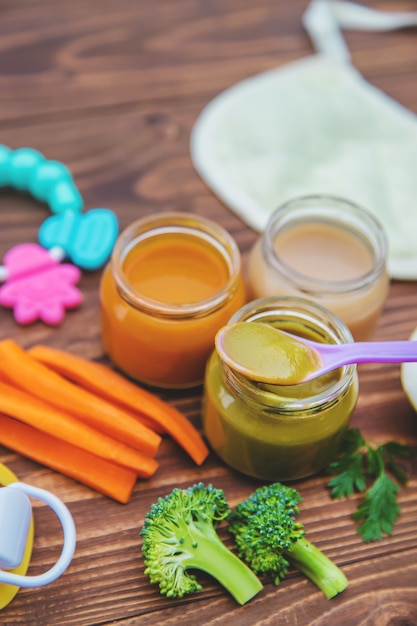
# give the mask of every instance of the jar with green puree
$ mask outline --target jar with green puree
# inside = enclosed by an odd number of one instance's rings
[[[358,378],[356,365],[346,366],[306,383],[291,385],[273,385],[252,381],[232,370],[215,350],[209,359],[205,376],[203,406],[203,426],[205,435],[212,448],[226,464],[243,473],[262,480],[294,480],[314,474],[325,468],[338,454],[343,435],[348,426],[358,398]],[[306,299],[282,296],[262,298],[249,303],[232,316],[229,322],[262,322],[299,336],[325,343],[348,343],[354,339],[344,323],[330,311]]]

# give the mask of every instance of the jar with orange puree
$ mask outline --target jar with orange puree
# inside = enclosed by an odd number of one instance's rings
[[[115,246],[111,260],[103,274],[100,291],[102,335],[105,350],[115,365],[133,379],[150,385],[171,388],[185,388],[203,383],[206,361],[212,349],[216,332],[246,300],[239,250],[234,240],[226,230],[210,220],[184,213],[163,213],[138,220],[129,226],[120,236]]]
[[[203,426],[205,435],[212,448],[226,464],[243,473],[262,480],[294,480],[314,474],[327,467],[339,452],[342,439],[351,419],[358,398],[358,381],[356,365],[345,366],[308,382],[286,385],[261,382],[242,375],[228,365],[220,350],[214,350],[208,362],[205,378],[203,405]],[[261,322],[302,337],[325,343],[346,343],[352,341],[352,335],[342,321],[326,309],[306,299],[282,296],[258,299],[246,305],[232,316],[229,323],[243,322],[250,324]]]

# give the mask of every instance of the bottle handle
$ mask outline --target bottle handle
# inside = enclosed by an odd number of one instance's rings
[[[11,572],[0,570],[0,583],[4,583],[18,586],[26,588],[44,586],[56,580],[68,567],[72,559],[75,550],[76,540],[76,534],[75,525],[71,514],[66,506],[61,500],[51,493],[43,489],[32,486],[22,482],[13,482],[3,489],[16,489],[22,492],[26,495],[41,500],[51,508],[59,519],[63,531],[64,539],[62,551],[56,563],[48,570],[44,573],[34,576],[24,576]]]

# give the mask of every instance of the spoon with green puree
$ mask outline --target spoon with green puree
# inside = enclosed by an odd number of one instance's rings
[[[324,344],[293,335],[262,322],[239,322],[222,327],[217,334],[215,340],[216,349],[223,360],[232,370],[251,380],[268,384],[291,385],[306,382],[345,365],[368,362],[384,362],[388,363],[417,362],[417,341],[367,342],[356,342],[344,344]]]

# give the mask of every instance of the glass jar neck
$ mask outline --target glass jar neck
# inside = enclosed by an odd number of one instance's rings
[[[339,401],[350,388],[356,373],[356,366],[352,365],[339,369],[338,374],[334,373],[315,381],[294,385],[265,385],[251,381],[236,373],[217,356],[224,383],[232,394],[248,404],[269,414],[272,418],[275,413],[302,416],[313,415]],[[302,298],[284,296],[279,298],[272,297],[262,298],[246,305],[231,318],[230,323],[243,322],[241,321],[271,323],[276,327],[295,333],[294,329],[298,328],[302,336],[326,343],[345,343],[353,341],[351,333],[339,319],[327,310]]]
[[[282,276],[299,291],[311,296],[342,295],[369,288],[384,273],[387,251],[387,237],[382,227],[372,214],[351,202],[330,196],[306,196],[290,201],[285,204],[272,215],[266,227],[261,240],[262,252],[265,262]],[[361,241],[370,253],[372,260],[372,268],[361,275],[353,279],[339,280],[327,280],[314,277],[296,270],[286,263],[280,255],[275,243],[278,233],[306,223],[330,225],[349,233]],[[343,210],[339,209],[343,203]]]
[[[115,246],[112,256],[110,266],[117,290],[121,298],[134,308],[154,317],[180,319],[203,317],[210,314],[223,307],[228,300],[232,298],[239,284],[241,268],[240,252],[235,241],[225,229],[207,219],[186,214],[167,212],[151,218],[144,218],[133,223],[121,234]],[[136,247],[150,239],[174,234],[191,238],[196,242],[209,247],[222,259],[227,269],[228,278],[224,286],[212,296],[194,302],[174,303],[161,301],[150,298],[141,293],[129,280],[124,269],[125,262],[128,255]]]

